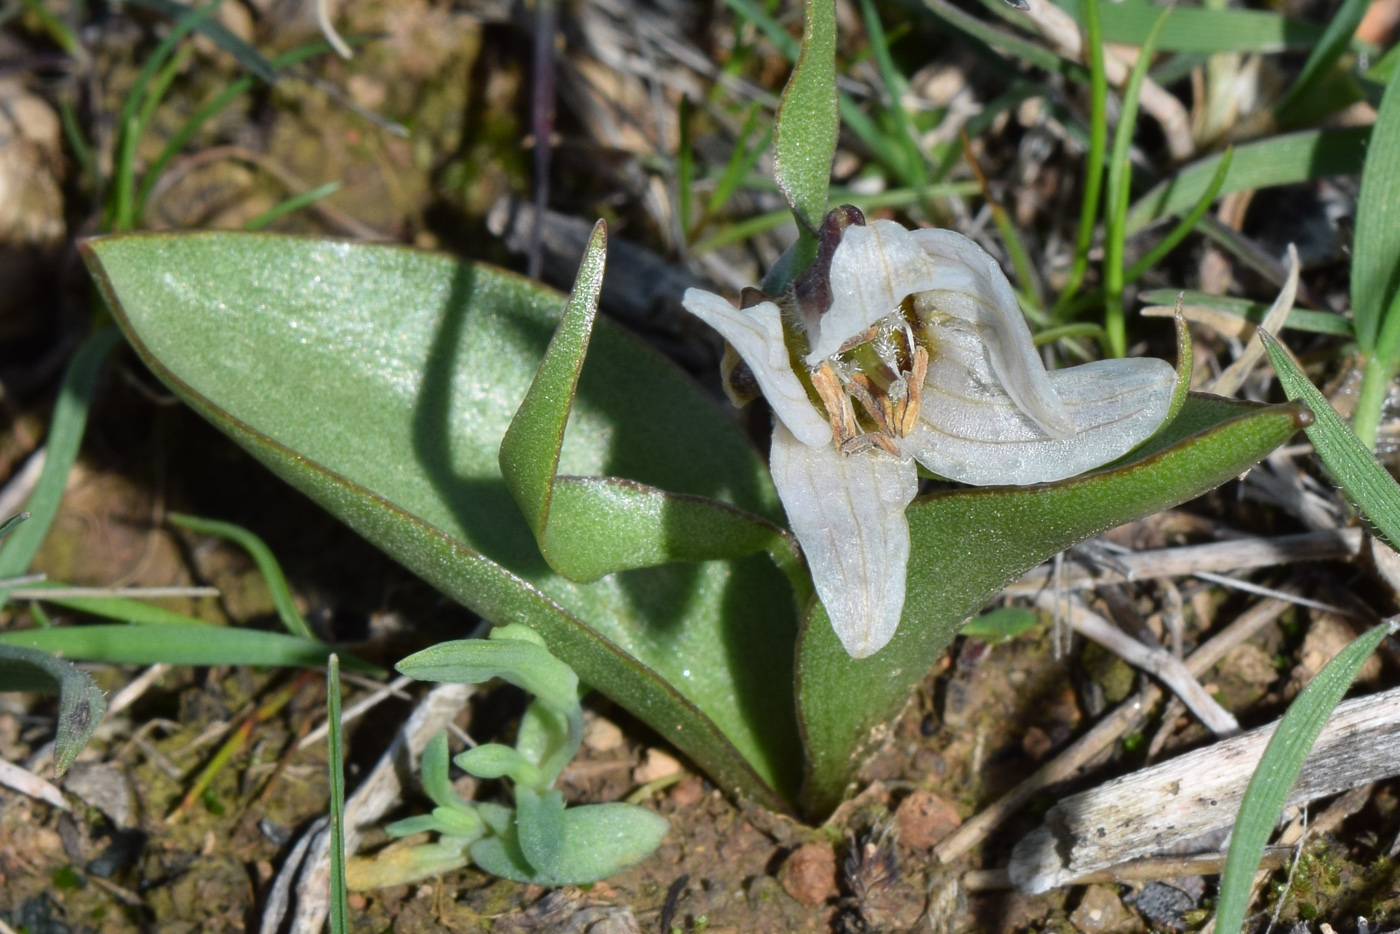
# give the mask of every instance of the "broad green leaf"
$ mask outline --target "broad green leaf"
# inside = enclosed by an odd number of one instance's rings
[[[632,805],[612,803],[569,808],[564,813],[564,844],[557,863],[558,876],[535,872],[523,855],[514,825],[473,844],[470,851],[473,862],[490,874],[522,882],[531,882],[544,886],[579,885],[604,879],[645,858],[658,846],[669,828],[669,822],[652,812]]]
[[[498,469],[499,443],[531,383],[563,309],[560,296],[511,274],[405,249],[245,234],[184,235],[141,235],[88,241],[88,260],[120,324],[146,363],[184,399],[276,472],[424,578],[492,622],[529,624],[578,675],[667,736],[725,789],[779,810],[797,792],[801,757],[791,686],[772,672],[792,670],[796,625],[791,588],[767,556],[627,571],[584,586],[549,569]],[[680,494],[714,498],[777,523],[783,515],[763,464],[725,413],[674,368],[604,320],[596,324],[560,457],[560,474],[579,476],[616,475]]]
[[[464,807],[460,804],[452,807],[436,807],[431,815],[441,828],[439,832],[445,835],[472,838],[477,838],[484,834],[485,830],[483,823],[470,806]]]
[[[232,541],[247,551],[265,580],[280,619],[290,633],[308,639],[316,638],[297,607],[284,573],[270,548],[253,532],[236,524],[182,514],[171,514],[168,518],[171,524],[203,534],[216,536]]]
[[[1377,350],[1383,320],[1400,286],[1400,168],[1393,156],[1400,141],[1400,69],[1387,84],[1372,131],[1361,179],[1354,237],[1354,257],[1351,269],[1351,298],[1356,336],[1362,351],[1368,353]]]
[[[55,775],[61,777],[84,747],[99,724],[106,710],[105,695],[90,676],[46,652],[14,645],[0,644],[0,691],[33,691],[59,694],[59,710],[54,744],[53,761]]]
[[[722,502],[693,496],[678,496],[619,477],[556,477],[560,455],[595,320],[605,264],[606,226],[599,220],[588,243],[572,295],[527,394],[500,443],[499,469],[551,567],[569,579],[588,583],[615,572],[672,563],[734,558],[768,550],[792,579],[804,599],[810,587],[794,541],[780,526]]]
[[[1361,170],[1371,129],[1366,127],[1335,130],[1316,130],[1281,135],[1235,147],[1234,156],[1219,193],[1223,195],[1245,190],[1297,183],[1330,176],[1353,174]],[[1157,185],[1132,205],[1127,214],[1126,231],[1131,234],[1157,218],[1170,215],[1182,215],[1191,210],[1211,184],[1222,156],[1214,155],[1191,164]],[[1189,11],[1179,8],[1175,16]]]
[[[1319,26],[1305,21],[1288,19],[1275,13],[1254,10],[1232,9],[1228,10],[1178,6],[1158,45],[1164,51],[1209,53],[1230,52],[1272,52],[1313,47],[1322,31]],[[1162,9],[1162,5],[1144,0],[1124,0],[1101,5],[1104,41],[1140,47]],[[1055,0],[1058,4],[1082,23],[1083,19],[1082,0]]]
[[[470,684],[477,684],[500,678],[525,690],[557,710],[566,711],[578,706],[578,678],[568,665],[556,658],[545,648],[525,642],[468,639],[439,643],[403,659],[396,667],[400,672],[418,680]]]
[[[853,661],[840,645],[819,603],[808,615],[799,642],[798,684],[799,706],[809,758],[809,775],[802,802],[809,814],[826,815],[841,799],[874,729],[893,719],[962,625],[1012,580],[1057,552],[1112,527],[1170,508],[1232,479],[1291,436],[1308,421],[1306,410],[1296,404],[1266,407],[1193,394],[1174,421],[1115,468],[1038,487],[962,489],[919,498],[907,511],[913,543],[904,616],[892,643],[870,658]]]
[[[348,910],[345,871],[345,811],[343,741],[341,710],[339,659],[333,652],[329,657],[327,676],[328,714],[328,762],[330,793],[329,813],[330,823],[330,904],[329,917],[331,934],[348,934]]]
[[[1301,400],[1314,414],[1315,420],[1306,430],[1306,434],[1338,484],[1393,548],[1400,548],[1400,486],[1301,370],[1288,352],[1272,335],[1261,331],[1265,348],[1285,393],[1290,399]]]
[[[1255,325],[1261,324],[1272,303],[1227,296],[1214,295],[1193,290],[1155,289],[1138,293],[1138,299],[1144,303],[1173,306],[1180,297],[1184,305],[1196,305],[1208,307],[1241,318]],[[1294,306],[1284,324],[1285,329],[1344,337],[1353,337],[1351,318],[1331,312],[1313,311]]]
[[[1348,47],[1366,11],[1371,5],[1370,0],[1345,0],[1332,16],[1321,36],[1313,47],[1306,62],[1286,94],[1274,105],[1274,112],[1281,120],[1326,77]]]
[[[1254,877],[1267,842],[1279,820],[1289,793],[1312,747],[1330,715],[1352,683],[1358,671],[1387,635],[1394,631],[1394,622],[1373,627],[1342,650],[1308,683],[1279,722],[1248,785],[1231,836],[1230,846],[1221,880],[1215,930],[1227,934],[1241,931]]]
[[[839,126],[835,61],[836,39],[835,0],[804,0],[803,35],[801,51],[784,91],[775,124],[775,172],[779,187],[795,214],[806,227],[809,234],[814,234],[826,213],[827,193]]]
[[[321,643],[279,633],[208,625],[133,626],[112,624],[99,624],[0,632],[0,644],[23,646],[59,654],[75,660],[137,665],[165,664],[202,666],[223,665],[244,665],[320,667],[326,664],[331,648]],[[345,667],[378,674],[379,668],[348,657]]]
[[[480,778],[491,779],[507,777],[521,786],[538,786],[540,782],[539,770],[515,749],[498,743],[490,743],[477,746],[458,755],[454,760],[459,767]]]
[[[85,339],[69,362],[54,410],[46,444],[46,458],[42,472],[26,506],[31,518],[12,532],[0,546],[0,578],[15,577],[26,572],[57,514],[69,473],[77,457],[99,369],[118,337],[115,329],[107,328],[92,333]],[[0,603],[4,602],[9,591],[0,588]]]
[[[536,873],[555,878],[561,877],[566,869],[562,862],[565,848],[565,827],[566,811],[562,793],[554,789],[541,793],[527,787],[517,786],[515,791],[517,836],[522,854]]]

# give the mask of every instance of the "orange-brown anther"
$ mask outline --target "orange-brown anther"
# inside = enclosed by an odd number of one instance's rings
[[[881,390],[864,374],[856,374],[851,376],[847,385],[847,390],[862,406],[876,425],[878,430],[888,434],[890,430],[888,403]]]
[[[922,400],[922,388],[927,375],[929,363],[929,353],[923,345],[916,343],[913,353],[913,365],[907,380],[908,392],[908,404],[899,421],[898,428],[900,436],[907,436],[917,426]]]
[[[844,449],[846,443],[860,434],[860,430],[855,418],[848,396],[843,390],[836,372],[830,363],[823,363],[819,368],[811,373],[812,384],[826,409],[828,417],[839,444]]]

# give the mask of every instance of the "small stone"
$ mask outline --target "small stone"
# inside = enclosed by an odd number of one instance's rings
[[[1087,889],[1078,907],[1070,917],[1071,922],[1083,934],[1106,934],[1132,926],[1136,918],[1124,906],[1114,888],[1103,885],[1091,885]]]
[[[1038,727],[1031,727],[1022,738],[1022,749],[1028,757],[1035,761],[1043,759],[1053,746],[1053,742],[1048,734],[1042,729]]]
[[[689,808],[697,805],[706,797],[702,780],[696,776],[687,776],[678,783],[671,793],[671,798],[677,807]]]
[[[348,893],[347,899],[347,903],[349,907],[357,911],[363,911],[369,903],[363,894],[356,892]]]
[[[647,749],[643,763],[633,771],[633,780],[639,784],[644,784],[673,775],[681,771],[682,767],[675,758],[657,749]]]
[[[821,905],[837,894],[835,851],[831,844],[823,842],[806,843],[792,853],[779,869],[779,881],[785,891],[796,900],[807,905]]]
[[[596,752],[606,752],[617,748],[623,743],[624,737],[620,728],[609,720],[599,717],[595,717],[586,725],[584,733],[584,743],[587,748]]]
[[[899,833],[899,840],[903,845],[915,849],[931,848],[961,826],[962,820],[955,807],[944,799],[929,791],[914,791],[901,802],[896,811],[896,822]]]

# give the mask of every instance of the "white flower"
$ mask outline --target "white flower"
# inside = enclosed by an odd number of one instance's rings
[[[948,230],[908,230],[889,220],[865,221],[854,208],[839,208],[827,217],[818,260],[787,295],[739,310],[717,295],[690,288],[683,306],[722,334],[743,360],[777,417],[771,451],[772,476],[837,636],[856,659],[874,654],[893,638],[903,610],[910,539],[904,511],[919,489],[915,460],[939,476],[973,485],[1022,485],[1060,480],[1100,466],[1130,451],[1154,433],[1167,416],[1177,375],[1166,361],[1139,358],[1107,360],[1047,373],[1004,273],[992,258],[966,237]]]

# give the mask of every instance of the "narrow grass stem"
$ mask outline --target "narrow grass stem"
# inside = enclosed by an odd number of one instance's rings
[[[1096,224],[1103,181],[1107,134],[1107,118],[1106,114],[1107,86],[1098,0],[1085,0],[1084,9],[1087,48],[1089,53],[1091,101],[1090,143],[1085,172],[1084,188],[1074,260],[1069,277],[1052,312],[1052,318],[1062,318],[1084,279]]]

